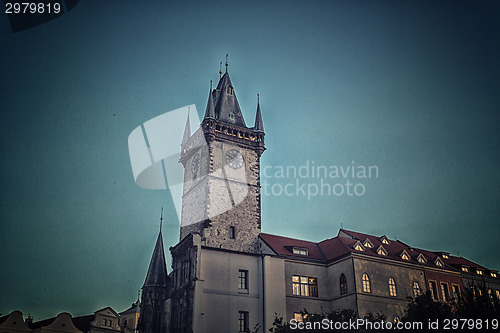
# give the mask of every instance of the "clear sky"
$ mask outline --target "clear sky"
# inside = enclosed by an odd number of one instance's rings
[[[218,80],[219,63],[229,53],[229,72],[247,124],[253,125],[259,92],[268,148],[260,161],[269,173],[261,178],[268,191],[262,198],[262,232],[318,241],[335,236],[342,223],[345,229],[396,238],[412,246],[459,254],[492,269],[500,269],[497,247],[500,230],[500,1],[369,1],[213,1],[207,2],[161,1],[81,1],[73,10],[48,23],[17,33],[11,33],[6,15],[0,15],[1,56],[0,263],[0,314],[18,309],[40,320],[66,310],[75,316],[89,314],[108,305],[121,312],[135,300],[144,280],[159,228],[160,208],[166,207],[165,248],[178,242],[179,223],[168,191],[140,189],[133,181],[126,138],[135,127],[162,113],[195,103],[201,117],[206,105],[210,80]],[[307,164],[328,167],[377,166],[378,177],[277,178],[274,172],[281,167],[299,168]],[[331,184],[338,193],[349,179],[364,195],[318,195],[308,198],[300,190],[292,193],[292,186]],[[289,184],[289,195],[278,192]]]

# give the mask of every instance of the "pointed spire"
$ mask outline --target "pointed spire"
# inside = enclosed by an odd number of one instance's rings
[[[231,80],[227,71],[222,77],[219,82],[216,89],[217,94],[215,101],[214,109],[215,113],[215,118],[220,121],[238,126],[247,128],[240,108],[236,97],[234,88],[232,85]]]
[[[260,107],[260,98],[258,93],[257,95],[258,99],[258,103],[257,108],[255,122],[254,131],[257,131],[264,132],[264,128],[262,118]]]
[[[225,64],[226,70],[226,74],[228,71],[228,54],[226,54],[226,60]]]
[[[183,136],[181,145],[187,143],[191,136],[190,123],[189,113],[190,111],[190,107],[188,107],[188,114],[187,119]]]
[[[167,286],[167,280],[166,259],[165,261],[163,242],[162,236],[161,227],[157,240],[152,256],[151,260],[143,287],[163,286]],[[160,221],[160,225],[161,225],[163,219],[161,216]]]
[[[215,119],[215,115],[214,104],[212,88],[212,79],[210,82],[210,89],[209,96],[206,109],[205,116],[204,118],[207,119],[212,118],[210,119]]]

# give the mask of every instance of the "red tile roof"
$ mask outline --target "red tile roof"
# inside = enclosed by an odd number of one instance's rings
[[[318,261],[327,262],[334,260],[353,253],[361,253],[372,257],[385,258],[402,262],[408,262],[427,267],[436,267],[436,261],[439,257],[443,265],[441,268],[450,271],[461,272],[461,266],[464,265],[471,267],[470,274],[476,274],[475,268],[479,268],[485,271],[485,275],[489,276],[492,271],[487,269],[464,258],[452,256],[445,252],[429,251],[412,247],[398,240],[391,240],[385,236],[376,236],[343,229],[340,229],[338,235],[333,238],[327,239],[318,243],[302,240],[263,233],[260,234],[261,239],[279,255],[294,258],[300,258]],[[374,247],[365,247],[364,251],[359,251],[354,249],[355,244],[359,242],[363,245],[368,239]],[[293,247],[308,249],[308,256],[293,254]],[[381,246],[386,250],[387,256],[380,255],[376,252]],[[427,263],[422,263],[418,262],[418,258],[421,254],[426,259]],[[404,251],[410,256],[410,260],[405,260],[401,256]],[[382,241],[385,237],[390,243],[385,245]],[[448,255],[448,259],[443,259],[443,253]],[[500,274],[498,274],[498,279],[500,279]]]

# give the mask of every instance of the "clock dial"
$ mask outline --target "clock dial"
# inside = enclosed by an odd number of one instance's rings
[[[193,158],[191,166],[191,169],[192,173],[196,173],[199,168],[200,162],[200,155],[198,154],[196,154]]]
[[[243,157],[239,151],[232,149],[234,150],[229,150],[226,154],[225,158],[226,160],[226,164],[235,169],[241,168],[243,166],[244,162]]]

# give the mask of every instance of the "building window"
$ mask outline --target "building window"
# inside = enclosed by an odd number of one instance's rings
[[[362,286],[363,292],[371,293],[371,288],[369,276],[368,277],[367,273],[363,273],[362,278]]]
[[[239,289],[242,290],[247,290],[248,292],[248,271],[246,270],[239,270]]]
[[[500,290],[495,290],[495,294],[496,294],[497,301],[500,301]]]
[[[307,296],[318,297],[318,293],[317,280],[316,278],[300,276],[295,276],[295,274],[292,278],[292,287],[293,295]]]
[[[239,332],[249,332],[249,313],[245,311],[240,311],[239,314]]]
[[[449,259],[449,256],[447,254],[443,254],[442,257],[445,259]]]
[[[458,303],[460,298],[460,290],[458,285],[452,285],[453,295],[455,302]]]
[[[450,299],[449,291],[447,283],[441,283],[441,288],[444,302],[445,301],[449,301]]]
[[[364,241],[363,245],[368,248],[373,248],[373,245],[369,239],[368,238]]]
[[[382,243],[388,245],[390,244],[389,240],[384,236],[382,240]]]
[[[465,272],[469,272],[469,268],[465,266],[462,266],[462,271]]]
[[[347,293],[347,283],[346,278],[344,274],[343,273],[340,277],[340,294],[343,295]]]
[[[429,285],[431,293],[432,299],[437,301],[438,299],[437,285],[435,281],[429,281]]]
[[[235,235],[235,228],[234,226],[230,226],[229,233],[229,235],[230,239],[234,239],[236,238]]]
[[[293,254],[298,255],[308,256],[308,249],[302,248],[298,248],[294,247],[293,250]]]
[[[404,260],[410,260],[410,258],[408,254],[407,255],[406,251],[403,251],[401,255],[401,258]]]
[[[231,95],[233,94],[233,87],[232,86],[228,86],[227,89],[227,93]]]
[[[443,267],[443,263],[440,258],[437,258],[435,262],[436,266]]]
[[[390,296],[397,296],[395,280],[393,278],[389,278],[389,292]]]
[[[491,277],[492,277],[496,278],[497,276],[498,275],[494,272],[491,272]]]
[[[421,289],[418,282],[413,282],[413,291],[414,297],[419,297],[417,296],[421,295]]]
[[[483,275],[483,271],[479,269],[476,269],[478,275]]]
[[[358,251],[364,251],[364,249],[360,242],[359,241],[354,245],[354,249]]]
[[[298,312],[294,312],[294,319],[298,322],[302,322],[304,318],[302,317],[304,317],[302,313]]]

